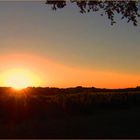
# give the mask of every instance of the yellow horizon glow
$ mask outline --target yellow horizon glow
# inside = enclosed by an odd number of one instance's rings
[[[3,73],[3,85],[9,87],[11,87],[17,90],[18,90],[31,86],[39,86],[41,81],[40,80],[36,75],[29,71],[24,69],[12,69],[10,70],[9,70]]]
[[[135,87],[139,85],[140,85],[140,74],[138,73],[126,72],[108,69],[101,69],[94,67],[96,68],[76,67],[70,66],[66,64],[61,63],[54,59],[52,59],[42,56],[34,54],[15,53],[17,54],[1,55],[0,58],[0,86],[11,86],[17,89],[17,84],[19,88],[20,89],[28,86],[32,86],[37,87],[37,86],[44,87],[56,87],[63,88],[79,86],[87,87],[91,87],[93,86],[99,88],[120,88]],[[18,77],[19,78],[14,78],[14,77]],[[13,81],[15,82],[10,82]]]

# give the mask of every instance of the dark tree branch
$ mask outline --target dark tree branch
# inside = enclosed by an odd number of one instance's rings
[[[107,15],[108,19],[111,21],[111,25],[114,25],[112,24],[116,23],[114,19],[114,15],[117,13],[122,15],[122,19],[126,18],[127,20],[127,22],[132,22],[134,26],[137,26],[138,17],[140,17],[139,10],[140,12],[140,1],[134,1],[128,0],[124,1],[114,0],[116,1],[99,0],[94,1],[92,0],[69,0],[69,2],[74,3],[78,4],[77,5],[80,9],[80,13],[84,13],[93,12],[102,11],[101,16],[106,15]],[[62,8],[63,8],[68,4],[68,0],[60,0],[62,1],[56,0],[46,0],[46,4],[52,5],[52,9],[55,10]]]

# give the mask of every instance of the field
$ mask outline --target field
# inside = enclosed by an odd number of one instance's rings
[[[107,89],[87,88],[80,87],[63,89],[53,88],[38,88],[30,87],[20,91],[16,91],[11,88],[0,88],[0,138],[140,138],[140,88],[120,89],[112,90]]]

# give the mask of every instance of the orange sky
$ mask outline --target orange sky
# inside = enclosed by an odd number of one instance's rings
[[[32,86],[42,86],[65,87],[85,86],[89,87],[91,86],[105,88],[118,88],[135,87],[140,85],[140,66],[139,62],[140,58],[140,26],[134,27],[132,23],[128,23],[124,20],[119,20],[119,16],[116,16],[117,23],[112,26],[110,24],[110,20],[105,16],[100,16],[100,13],[89,13],[81,14],[76,7],[70,5],[63,9],[57,11],[52,11],[50,7],[46,5],[44,1],[22,1],[4,2],[0,2],[0,75],[0,86],[10,86],[3,83],[8,80],[11,86],[12,85],[11,80],[16,79],[13,77],[18,77],[18,80],[22,79],[25,76],[16,75],[16,72],[8,72],[14,69],[23,69],[20,71],[29,71],[29,77],[25,75],[27,81],[22,85],[26,85],[32,81]],[[9,79],[4,78],[5,73],[12,73]],[[40,77],[41,82],[37,83],[33,77]],[[19,81],[15,82],[19,85]],[[27,80],[32,77],[32,80]]]
[[[41,81],[41,85],[32,85],[35,86],[43,86],[60,87],[64,87],[83,86],[88,86],[86,87],[92,86],[97,87],[116,88],[133,87],[137,86],[139,81],[140,81],[140,76],[122,73],[118,73],[114,71],[105,71],[94,69],[88,69],[80,67],[72,67],[62,64],[59,63],[53,60],[47,59],[40,56],[38,56],[31,54],[16,54],[10,55],[1,55],[0,58],[0,70],[1,74],[0,77],[1,87],[3,84],[2,74],[6,71],[16,68],[19,69],[17,68],[28,70],[39,77],[40,77]]]

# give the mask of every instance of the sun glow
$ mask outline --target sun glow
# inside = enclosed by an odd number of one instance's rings
[[[5,87],[6,86],[11,87],[18,90],[31,86],[39,86],[40,83],[40,79],[35,75],[31,72],[23,69],[13,69],[11,70],[10,70],[4,73],[3,75],[4,75],[3,79]]]

